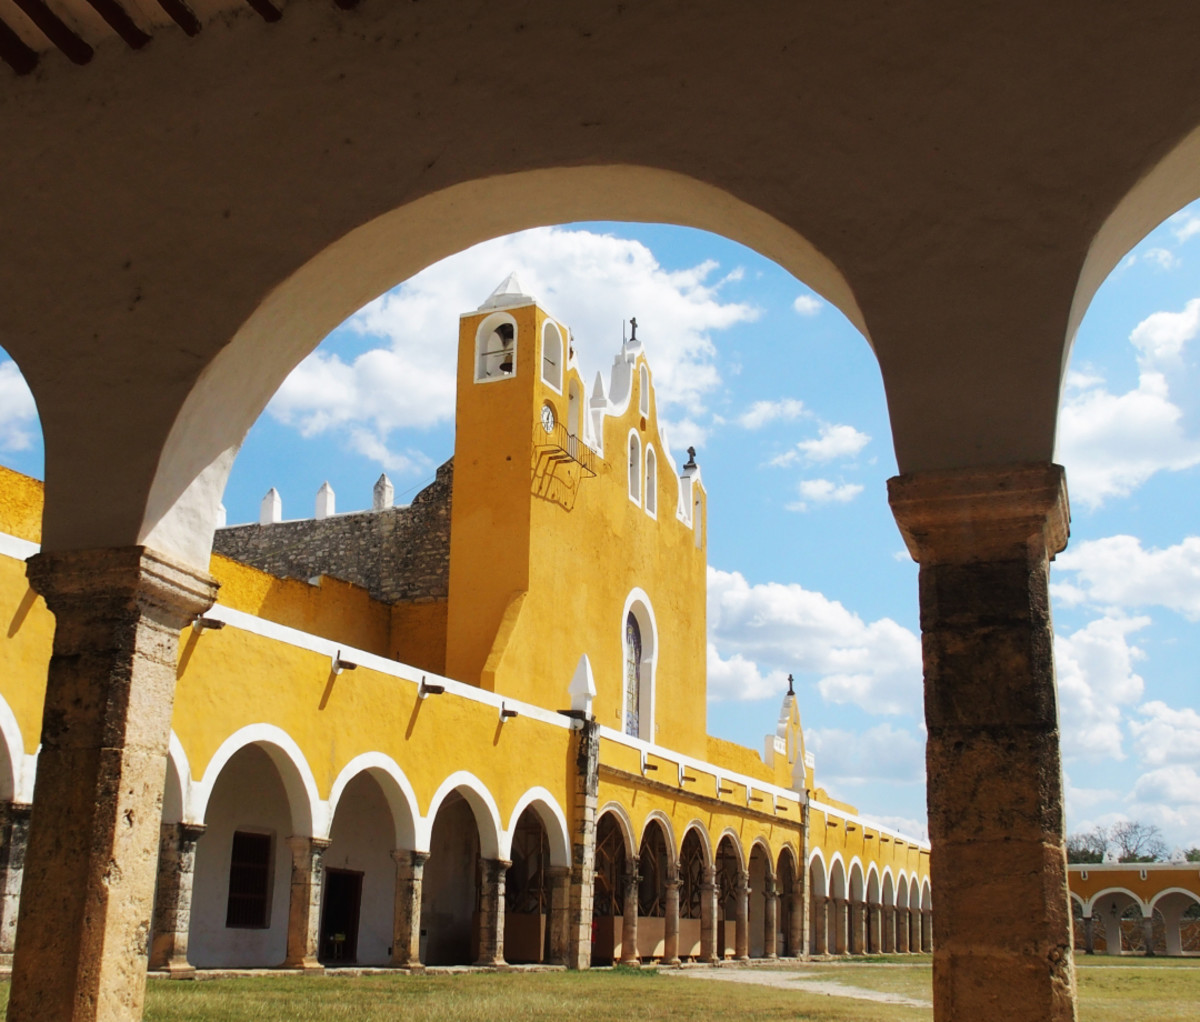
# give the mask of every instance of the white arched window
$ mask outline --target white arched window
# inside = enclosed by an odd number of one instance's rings
[[[640,440],[637,434],[631,431],[628,444],[628,474],[629,496],[632,501],[640,505],[641,501],[641,451]]]
[[[546,321],[543,327],[542,336],[542,380],[560,394],[562,390],[563,358],[563,341],[561,333],[556,325],[552,322]]]
[[[657,489],[657,461],[655,452],[652,446],[648,444],[646,449],[645,464],[645,478],[644,499],[643,503],[646,510],[652,517],[656,517]]]
[[[512,317],[498,312],[482,321],[477,331],[475,346],[475,381],[482,382],[513,377],[516,369],[516,324]]]
[[[650,413],[650,381],[648,369],[645,363],[640,366],[639,377],[639,408],[641,416],[648,416]]]
[[[657,655],[657,627],[648,596],[640,589],[634,589],[627,598],[622,619],[622,642],[624,673],[622,691],[622,729],[625,734],[647,741],[654,741],[655,695],[655,672]]]

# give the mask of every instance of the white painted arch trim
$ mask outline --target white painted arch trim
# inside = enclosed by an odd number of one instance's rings
[[[881,874],[876,862],[870,862],[866,870],[864,889],[864,899],[871,904],[881,904],[883,887]],[[875,899],[872,901],[872,883],[874,883],[874,889]]]
[[[807,880],[811,887],[813,896],[824,897],[829,895],[830,879],[830,873],[823,854],[820,849],[816,848],[810,854],[806,868]],[[814,876],[813,864],[820,864],[820,876]]]
[[[623,671],[627,660],[626,641],[626,622],[631,613],[638,622],[642,645],[641,667],[643,674],[640,685],[639,739],[652,743],[656,727],[656,672],[659,655],[659,632],[653,606],[648,594],[641,587],[634,587],[626,597],[620,619],[620,638],[621,662]],[[621,724],[624,729],[628,707],[625,694],[624,677],[622,677],[621,693],[622,697]]]
[[[429,853],[433,825],[438,809],[451,793],[458,790],[469,804],[475,817],[479,835],[481,855],[485,858],[496,859],[501,858],[500,849],[502,826],[497,804],[490,792],[480,779],[468,771],[456,771],[445,779],[432,797],[426,817],[418,819],[415,850]]]
[[[830,897],[835,896],[835,881],[839,876],[842,889],[841,896],[848,897],[849,879],[845,861],[840,851],[834,853],[831,857],[828,864],[828,883]]]
[[[891,907],[896,904],[896,893],[897,885],[896,878],[890,865],[884,867],[881,876],[881,903],[886,906]],[[890,893],[890,900],[888,896]]]
[[[1098,892],[1084,903],[1084,916],[1090,916],[1095,914],[1095,907],[1103,898],[1119,894],[1127,897],[1133,901],[1141,910],[1143,917],[1152,915],[1150,908],[1142,898],[1125,887],[1109,887]]]
[[[0,738],[4,742],[8,757],[11,774],[0,783],[0,798],[28,804],[32,802],[34,777],[36,762],[35,758],[26,756],[21,731],[15,716],[8,703],[0,695]],[[9,786],[9,790],[2,789]]]
[[[1158,892],[1151,900],[1149,906],[1151,913],[1157,909],[1159,901],[1172,894],[1182,894],[1186,896],[1196,903],[1200,905],[1200,893],[1181,887],[1171,887]]]
[[[631,819],[623,805],[615,801],[609,801],[597,810],[596,815],[597,832],[602,817],[606,814],[611,814],[616,818],[618,827],[624,837],[627,858],[630,862],[638,856],[639,850],[633,843],[636,832]]]
[[[740,837],[732,827],[725,827],[717,837],[715,845],[718,855],[722,841],[728,838],[734,849],[737,857],[739,870],[744,871],[747,869],[747,858]]]
[[[168,757],[179,783],[179,795],[181,810],[181,821],[168,820],[164,817],[164,823],[183,822],[202,823],[202,816],[198,816],[194,810],[193,784],[190,765],[185,749],[173,728],[169,735]]]
[[[361,774],[369,774],[378,783],[391,812],[394,830],[395,849],[414,849],[417,835],[418,800],[412,784],[397,763],[387,754],[377,751],[369,751],[356,756],[343,767],[332,786],[328,803],[328,811],[331,829],[344,791],[351,781]]]
[[[802,879],[800,876],[800,856],[796,847],[791,841],[787,841],[782,845],[778,856],[775,860],[774,866],[777,876],[781,871],[782,863],[785,856],[789,857],[791,861],[794,875],[798,879]]]
[[[546,830],[551,866],[562,867],[571,866],[571,854],[568,825],[564,812],[551,792],[542,786],[535,786],[524,793],[518,800],[509,819],[508,828],[500,836],[501,859],[511,859],[512,840],[521,815],[527,808],[533,808]]]
[[[711,867],[714,863],[714,856],[712,843],[706,827],[699,820],[691,819],[681,833],[679,845],[679,854],[682,855],[682,845],[687,839],[689,833],[695,833],[701,845],[707,867]]]
[[[639,843],[639,855],[642,844],[645,840],[652,824],[660,825],[668,853],[669,865],[674,866],[678,860],[678,855],[673,826],[669,818],[663,811],[656,809],[648,813],[643,823]]]
[[[203,820],[216,782],[221,772],[236,753],[249,745],[258,745],[272,757],[289,798],[293,830],[295,836],[328,837],[329,821],[327,804],[320,799],[314,776],[301,749],[291,736],[277,726],[265,723],[257,723],[243,727],[228,737],[214,753],[201,780],[192,784],[192,810],[197,820]]]

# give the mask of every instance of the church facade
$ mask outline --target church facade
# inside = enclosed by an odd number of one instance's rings
[[[761,753],[707,735],[705,679],[706,492],[694,455],[678,465],[658,419],[651,369],[636,333],[622,344],[607,378],[582,379],[571,332],[509,278],[476,310],[460,317],[455,455],[409,506],[395,507],[386,477],[377,484],[372,510],[338,515],[331,490],[321,489],[314,518],[283,522],[277,493],[268,493],[258,524],[218,530],[210,571],[221,584],[217,604],[193,621],[180,640],[149,966],[186,976],[199,968],[560,963],[569,967],[931,949],[930,845],[873,822],[818,787],[791,690]],[[6,753],[0,783],[4,803],[0,953],[12,954],[54,619],[26,580],[24,560],[38,551],[42,494],[37,482],[0,469],[0,616],[9,624],[0,644],[0,728]]]

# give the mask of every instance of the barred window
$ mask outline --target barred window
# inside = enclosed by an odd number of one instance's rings
[[[233,834],[226,922],[227,928],[267,928],[269,924],[269,910],[271,890],[271,869],[273,840],[271,834],[239,832]]]

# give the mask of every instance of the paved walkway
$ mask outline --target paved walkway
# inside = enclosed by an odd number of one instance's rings
[[[877,991],[816,978],[810,978],[802,972],[773,969],[740,969],[724,967],[711,968],[692,968],[680,970],[662,970],[659,974],[694,979],[752,984],[793,990],[800,988],[808,992],[875,1002],[927,1008],[932,1006],[931,1001],[912,998],[897,994]]]

